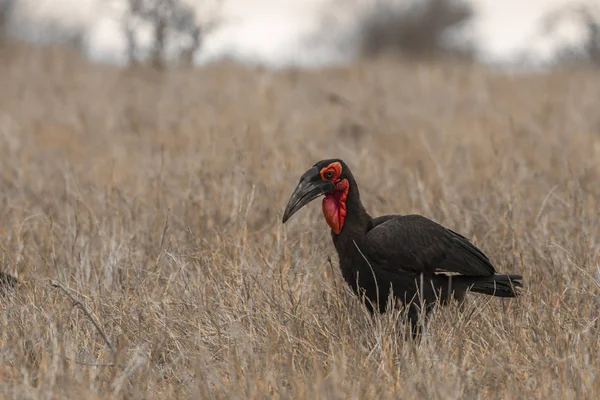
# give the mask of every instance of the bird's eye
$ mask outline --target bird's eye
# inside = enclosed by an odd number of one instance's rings
[[[324,174],[325,178],[328,179],[332,179],[334,176],[334,172],[332,171],[326,171]]]

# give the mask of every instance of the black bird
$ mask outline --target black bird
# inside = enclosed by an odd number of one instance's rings
[[[376,308],[379,312],[386,312],[390,293],[408,309],[408,317],[413,326],[413,337],[417,335],[419,311],[423,310],[427,314],[435,304],[447,304],[451,297],[461,302],[466,292],[470,291],[498,297],[515,297],[518,293],[515,289],[522,287],[522,275],[497,274],[488,257],[465,237],[421,215],[388,215],[372,218],[365,209],[360,199],[359,188],[348,166],[340,159],[321,160],[303,174],[286,207],[282,222],[284,223],[301,208],[317,197],[324,195],[322,206],[324,216],[331,229],[333,242],[338,254],[342,275],[357,295],[365,295],[368,300],[366,305],[372,314]]]

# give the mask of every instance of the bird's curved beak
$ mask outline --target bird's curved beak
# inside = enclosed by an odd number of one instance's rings
[[[283,215],[282,223],[284,223],[294,214],[304,206],[316,198],[335,189],[335,185],[331,182],[322,180],[319,171],[316,167],[313,167],[303,174],[297,187],[296,187],[289,200]]]

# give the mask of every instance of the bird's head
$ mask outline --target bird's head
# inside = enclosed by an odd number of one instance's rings
[[[347,212],[346,199],[348,194],[351,177],[349,169],[343,161],[338,159],[321,160],[308,170],[302,175],[298,184],[291,196],[285,210],[282,221],[284,223],[294,214],[304,206],[321,195],[325,196],[322,203],[323,213],[327,222],[331,228],[336,234],[340,233],[343,227]]]

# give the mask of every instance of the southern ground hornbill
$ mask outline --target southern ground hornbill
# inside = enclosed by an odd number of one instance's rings
[[[390,294],[404,305],[411,304],[407,311],[409,319],[413,326],[413,337],[418,331],[419,310],[430,311],[435,304],[447,304],[451,297],[461,302],[467,290],[498,297],[515,297],[518,293],[516,289],[522,287],[522,275],[497,274],[488,257],[463,236],[420,215],[388,215],[372,218],[361,203],[358,186],[347,164],[338,158],[318,162],[303,174],[287,205],[283,217],[283,224],[304,205],[324,194],[322,206],[324,216],[331,229],[333,242],[338,254],[342,275],[358,296],[364,294],[368,299],[365,303],[372,313],[375,307],[381,312],[385,312]]]

